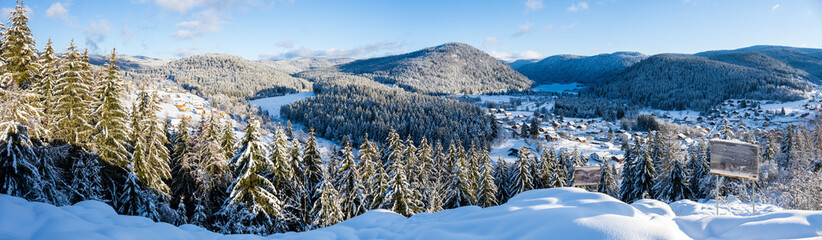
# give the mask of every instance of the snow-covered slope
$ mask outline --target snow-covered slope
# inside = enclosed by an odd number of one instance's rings
[[[755,216],[713,215],[707,212],[713,204],[682,201],[669,205],[653,200],[644,200],[628,205],[608,196],[575,188],[533,190],[522,193],[500,206],[487,208],[465,207],[442,211],[434,214],[422,213],[409,218],[384,210],[375,210],[333,226],[302,233],[274,234],[267,239],[552,239],[784,239],[815,238],[822,236],[822,212],[784,210],[771,206],[760,206],[764,214]],[[174,226],[164,223],[155,223],[143,217],[117,215],[107,204],[94,201],[84,201],[72,206],[58,207],[0,194],[0,239],[265,239],[257,236],[223,236],[192,225]],[[725,214],[743,213],[739,202],[727,205],[736,211],[722,210]]]

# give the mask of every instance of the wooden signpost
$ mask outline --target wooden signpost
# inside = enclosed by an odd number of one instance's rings
[[[759,149],[758,145],[737,141],[714,139],[710,141],[710,151],[711,155],[710,160],[711,173],[720,177],[716,183],[717,184],[715,194],[716,207],[717,215],[719,215],[719,202],[717,198],[720,186],[724,177],[729,177],[755,181],[759,180]],[[755,215],[755,201],[752,201],[753,214]]]
[[[574,170],[574,186],[594,186],[600,184],[600,166],[586,166],[584,167],[576,167]]]

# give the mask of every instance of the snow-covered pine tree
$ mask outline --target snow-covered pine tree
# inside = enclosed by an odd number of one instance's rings
[[[100,165],[97,156],[83,149],[74,148],[75,153],[73,153],[73,163],[71,167],[71,179],[69,183],[69,187],[74,194],[71,201],[74,203],[85,200],[102,200],[102,194],[103,190],[101,184]]]
[[[335,184],[339,190],[340,197],[341,201],[340,206],[344,215],[344,219],[352,218],[364,213],[368,210],[365,204],[366,198],[365,192],[366,190],[361,181],[362,179],[359,172],[352,149],[349,144],[345,145],[344,152],[339,169],[339,174],[336,179]]]
[[[720,130],[720,138],[723,139],[727,140],[731,140],[736,138],[736,134],[734,132],[732,127],[728,125],[728,120],[726,119],[724,119],[722,128]]]
[[[377,189],[375,183],[377,183],[377,168],[379,167],[376,161],[379,159],[379,151],[368,139],[368,134],[366,133],[365,135],[359,151],[360,155],[360,160],[357,167],[361,176],[361,182],[369,187],[365,189],[366,198],[364,204],[366,209],[373,209],[374,198],[378,196],[375,190]]]
[[[617,190],[618,186],[614,175],[615,173],[614,167],[606,160],[600,163],[600,172],[601,176],[600,177],[600,183],[597,187],[597,191],[611,196],[617,196]]]
[[[38,61],[41,67],[39,74],[39,79],[34,86],[34,90],[40,97],[39,105],[43,108],[43,117],[42,124],[46,129],[50,129],[56,116],[53,114],[57,99],[54,94],[56,90],[56,86],[58,82],[59,69],[61,60],[57,57],[54,49],[53,49],[51,40],[49,39]],[[45,138],[50,140],[48,136]]]
[[[41,187],[41,178],[36,167],[39,160],[32,143],[28,135],[26,127],[22,123],[11,120],[0,123],[0,193],[21,197],[28,199],[40,199],[44,196]]]
[[[405,158],[401,155],[393,154],[389,154],[388,162],[392,164],[389,167],[389,184],[385,193],[384,202],[381,207],[382,208],[391,210],[399,214],[409,217],[417,213],[422,212],[422,202],[418,199],[422,196],[410,185],[407,175],[408,170],[408,165]],[[404,152],[410,152],[410,156],[414,156],[415,149],[411,150],[407,150]],[[413,144],[410,144],[410,148],[413,148]]]
[[[43,199],[41,201],[49,203],[58,206],[66,205],[70,203],[67,193],[67,184],[62,180],[65,173],[62,168],[55,165],[55,160],[57,157],[53,148],[47,147],[39,147],[35,153],[40,156],[36,167],[41,178],[41,188],[43,192]]]
[[[309,131],[309,137],[304,149],[304,153],[302,159],[305,167],[305,171],[303,176],[305,189],[308,194],[307,203],[306,201],[307,206],[314,206],[314,203],[319,195],[314,194],[323,178],[322,161],[317,145],[313,128]]]
[[[448,209],[471,205],[475,202],[476,189],[472,187],[476,185],[471,182],[470,172],[468,174],[468,166],[465,158],[465,154],[460,154],[459,151],[452,142],[449,148],[449,159],[454,156],[450,177],[449,193],[444,207]]]
[[[95,105],[93,112],[93,118],[96,119],[95,133],[93,137],[94,147],[101,159],[109,164],[125,168],[130,158],[128,139],[129,134],[128,121],[121,98],[123,94],[122,80],[118,71],[119,67],[115,66],[116,60],[116,51],[112,50],[102,83],[95,90],[94,94],[99,98]]]
[[[498,158],[495,165],[494,176],[495,184],[498,188],[497,195],[497,203],[500,204],[507,202],[511,197],[509,168],[508,164],[502,159]]]
[[[115,200],[117,212],[121,214],[137,216],[138,215],[142,215],[145,210],[146,201],[145,193],[141,186],[142,184],[136,174],[129,165],[129,171],[121,192],[119,196]]]
[[[622,172],[620,184],[619,189],[619,199],[624,202],[628,203],[633,201],[634,183],[635,176],[636,170],[636,148],[638,144],[634,147],[628,147],[625,153],[624,163],[622,167]]]
[[[633,200],[648,198],[654,196],[654,190],[653,188],[655,184],[654,180],[657,175],[653,166],[653,159],[649,155],[649,151],[644,147],[640,147],[638,157],[635,161],[636,163],[634,176],[635,176],[633,184]]]
[[[676,160],[673,165],[668,178],[656,185],[661,185],[656,189],[660,189],[656,196],[656,198],[662,201],[669,203],[677,201],[683,199],[688,199],[692,197],[692,193],[689,187],[685,183],[685,174],[682,165]]]
[[[498,188],[495,183],[494,174],[494,169],[492,165],[490,157],[488,151],[481,153],[480,159],[481,165],[480,169],[481,173],[479,181],[479,186],[477,196],[477,205],[481,207],[487,207],[494,206],[498,204],[497,200],[497,196]]]
[[[278,189],[284,189],[288,188],[289,182],[293,181],[292,160],[289,151],[289,143],[287,136],[282,127],[279,126],[275,128],[274,139],[272,143],[271,160],[274,166],[269,175]]]
[[[536,174],[534,174],[534,186],[538,189],[551,187],[551,179],[554,171],[554,167],[552,164],[553,153],[550,152],[549,149],[544,149],[542,155],[538,160],[539,164],[537,164]]]
[[[531,154],[529,150],[524,146],[519,149],[517,162],[516,160],[511,178],[512,188],[511,186],[512,194],[510,195],[514,196],[522,192],[534,189],[533,188],[533,182],[532,177],[533,177],[529,162],[530,162]]]
[[[306,171],[303,159],[302,145],[295,136],[291,141],[289,153],[291,157],[291,169],[294,176],[289,183],[290,187],[287,189],[290,194],[286,208],[289,209],[288,215],[292,216],[289,228],[290,230],[299,231],[303,231],[309,228],[311,223],[310,215],[310,211],[313,206],[305,204],[309,193],[305,187],[305,179]]]
[[[58,77],[58,83],[54,94],[57,101],[54,110],[54,115],[57,116],[56,123],[51,131],[53,134],[54,138],[76,146],[83,146],[87,143],[92,132],[93,127],[89,118],[92,108],[92,97],[91,87],[88,83],[89,81],[82,72],[85,64],[81,59],[73,40],[64,56]]]
[[[710,172],[710,168],[707,157],[707,144],[704,140],[698,144],[691,148],[689,160],[687,167],[690,173],[689,180],[689,185],[695,199],[703,198],[707,197],[707,191],[704,191],[704,186],[702,186],[702,182],[705,177],[707,177]]]
[[[780,158],[779,165],[782,170],[789,167],[791,163],[794,158],[793,154],[793,150],[796,137],[796,127],[791,123],[785,131],[784,137],[782,138],[780,152],[782,157]]]
[[[270,150],[268,145],[262,139],[259,127],[259,122],[256,120],[251,120],[246,127],[245,136],[242,142],[246,145],[241,146],[242,152],[239,153],[231,160],[234,176],[237,176],[229,187],[229,195],[225,205],[236,205],[243,202],[244,210],[249,212],[255,215],[248,224],[257,227],[269,226],[274,220],[278,218],[282,209],[281,202],[277,196],[277,190],[272,182],[263,176],[264,172],[273,169],[273,164],[268,157]]]
[[[235,147],[236,141],[234,135],[234,129],[232,125],[232,121],[226,120],[223,125],[223,129],[219,132],[220,134],[220,142],[221,148],[226,156],[227,159],[231,158],[235,156]]]
[[[418,162],[415,166],[411,166],[416,169],[417,175],[415,181],[421,183],[425,185],[426,182],[430,182],[435,180],[436,176],[433,176],[435,169],[435,165],[433,155],[433,150],[431,146],[428,142],[427,138],[423,137],[419,145],[416,155]],[[422,186],[423,194],[424,194],[426,186]]]
[[[546,174],[546,187],[551,188],[564,187],[566,182],[565,175],[566,177],[566,171],[564,165],[561,160],[555,155],[556,151],[552,146],[547,152],[547,154],[543,155],[545,159],[543,163],[543,174]]]
[[[328,173],[321,172],[322,176],[322,179],[317,187],[314,198],[316,200],[311,210],[312,226],[311,228],[316,228],[330,226],[340,222],[344,220],[344,215],[340,207],[340,203],[339,194],[330,180],[331,177],[326,174]]]
[[[168,195],[170,190],[165,180],[170,178],[169,155],[166,145],[168,141],[163,130],[163,121],[157,118],[156,114],[160,109],[158,97],[154,94],[141,98],[141,105],[147,106],[140,110],[146,111],[139,114],[145,117],[140,124],[143,132],[141,136],[145,138],[145,145],[140,158],[134,158],[134,171],[143,183],[149,188],[163,195]]]
[[[410,185],[411,188],[419,192],[421,182],[418,181],[420,173],[418,168],[421,164],[417,156],[418,149],[414,144],[409,134],[406,139],[402,155],[403,161],[405,165],[405,169],[406,179]]]
[[[197,179],[197,157],[193,150],[194,143],[189,128],[189,118],[183,117],[177,127],[175,141],[172,153],[173,157],[171,175],[171,205],[182,205],[188,208],[183,210],[185,213],[194,214],[193,208],[199,201],[196,197],[197,188],[198,184]],[[191,215],[182,215],[190,219]]]
[[[389,162],[394,159],[401,159],[404,148],[405,148],[402,143],[399,135],[392,126],[388,135],[385,140],[385,147],[383,148],[383,152],[381,158],[382,162],[382,166],[387,172],[393,163]]]
[[[556,161],[554,165],[556,174],[555,181],[552,185],[561,187],[568,186],[569,178],[573,179],[573,175],[569,176],[568,171],[568,162],[574,163],[573,162],[568,154],[565,150],[556,151],[552,149],[551,151],[556,153]]]
[[[478,189],[479,182],[481,173],[479,169],[480,168],[479,157],[480,157],[474,144],[472,143],[468,151],[466,156],[467,164],[467,170],[470,178],[469,182],[473,184],[472,189]]]
[[[34,38],[28,25],[29,20],[26,14],[28,8],[23,6],[22,1],[18,1],[16,6],[11,12],[5,33],[0,44],[0,55],[4,62],[2,68],[3,72],[0,87],[13,83],[18,85],[23,89],[27,89],[35,82],[35,78],[40,70],[40,65],[37,60],[38,56]]]
[[[373,185],[370,185],[372,189],[369,195],[371,195],[370,202],[370,209],[375,209],[380,208],[385,201],[385,194],[388,190],[389,184],[389,177],[385,170],[381,167],[377,167],[375,176],[373,178]]]

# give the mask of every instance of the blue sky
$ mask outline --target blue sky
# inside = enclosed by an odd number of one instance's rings
[[[692,53],[706,50],[731,49],[762,44],[822,48],[822,2],[815,0],[575,0],[499,0],[379,0],[357,1],[325,0],[132,0],[95,1],[86,0],[28,0],[25,5],[30,9],[31,27],[41,48],[50,37],[58,50],[65,49],[71,40],[95,53],[105,53],[115,47],[123,54],[168,58],[207,53],[226,53],[252,59],[269,58],[322,57],[368,57],[407,52],[448,42],[465,42],[502,59],[539,58],[557,54],[591,55],[619,51],[639,51],[647,54],[666,53]],[[10,0],[0,2],[4,19],[14,3]]]

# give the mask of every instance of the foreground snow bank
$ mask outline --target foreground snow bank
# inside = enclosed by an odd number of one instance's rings
[[[384,210],[375,210],[333,226],[302,233],[273,234],[269,239],[545,239],[549,238],[564,239],[766,239],[813,238],[822,235],[822,212],[808,211],[789,211],[763,205],[764,215],[742,217],[730,215],[714,216],[708,213],[713,203],[682,201],[669,205],[653,200],[642,200],[629,205],[605,195],[574,188],[534,190],[522,193],[503,205],[489,208],[467,207],[442,211],[434,214],[422,213],[409,218]],[[29,202],[19,198],[0,194],[0,239],[263,239],[256,236],[223,236],[192,225],[177,227],[163,223],[155,223],[145,218],[118,215],[106,204],[94,201],[84,201],[73,206],[57,207],[48,204]],[[730,204],[731,209],[741,207]]]

